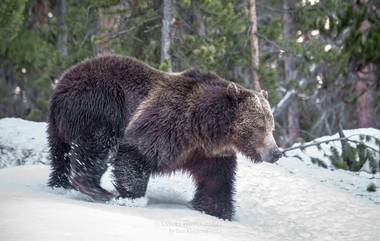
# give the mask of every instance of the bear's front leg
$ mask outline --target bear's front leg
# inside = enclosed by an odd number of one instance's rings
[[[134,146],[127,144],[120,144],[117,156],[114,161],[113,166],[114,185],[116,189],[119,193],[121,198],[130,198],[134,199],[139,198],[144,196],[146,192],[149,179],[151,173],[151,169],[149,164],[146,159]]]
[[[191,203],[194,209],[205,212],[207,214],[215,216],[224,219],[231,220],[234,213],[233,200],[234,186],[236,163],[236,156],[206,157],[197,153],[186,165],[185,167],[193,176],[197,186],[196,192],[194,198]]]

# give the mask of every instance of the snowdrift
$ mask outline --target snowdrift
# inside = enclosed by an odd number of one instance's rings
[[[335,169],[335,166],[331,163],[332,149],[335,149],[340,156],[342,153],[342,145],[340,141],[331,141],[329,142],[320,144],[319,147],[314,145],[306,148],[303,150],[297,149],[286,153],[287,156],[297,156],[299,160],[309,164],[314,164],[330,169]],[[380,130],[372,128],[360,128],[362,129],[346,130],[343,131],[346,138],[350,139],[350,140],[362,142],[374,149],[380,151],[380,144],[376,142],[375,138],[380,141]],[[310,142],[304,143],[304,145],[331,140],[340,138],[337,132],[335,135],[329,136],[325,136],[317,138]],[[370,150],[373,155],[376,168],[378,172],[379,170],[380,155],[376,152]],[[370,173],[369,161],[367,161],[360,170]],[[354,148],[358,149],[358,143],[349,142],[348,144]],[[292,146],[295,147],[301,145],[297,143]],[[355,158],[358,159],[358,155],[356,152]]]
[[[47,128],[46,123],[28,121],[15,118],[5,118],[0,120],[0,168],[29,164],[48,164],[48,152],[46,128]]]
[[[168,240],[237,240],[241,241],[270,240],[378,240],[380,236],[380,204],[379,191],[372,193],[366,192],[366,187],[371,181],[380,186],[380,176],[362,172],[356,173],[319,167],[306,158],[302,161],[293,157],[282,158],[277,165],[265,164],[254,164],[239,155],[236,185],[236,213],[233,222],[224,221],[192,210],[187,205],[194,192],[194,186],[190,177],[185,173],[177,173],[169,177],[154,177],[149,183],[147,197],[143,200],[129,203],[125,206],[92,202],[85,196],[75,191],[52,190],[45,185],[50,168],[42,163],[48,163],[45,130],[46,124],[7,118],[0,120],[0,159],[2,167],[8,167],[0,170],[0,240],[36,240],[40,241],[49,240]],[[112,191],[110,174],[106,173],[102,179],[102,186]],[[353,132],[368,131],[378,136],[378,130],[366,129]],[[13,167],[22,164],[37,164]]]

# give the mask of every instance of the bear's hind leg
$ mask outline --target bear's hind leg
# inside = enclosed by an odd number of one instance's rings
[[[71,173],[69,178],[72,185],[75,189],[89,196],[96,201],[109,201],[113,196],[113,194],[107,191],[100,186],[100,180],[107,168],[107,164],[112,157],[112,156],[116,151],[117,142],[116,138],[95,132],[95,134],[86,135],[71,143],[71,150],[69,154],[71,167]]]
[[[61,187],[66,189],[71,188],[70,181],[69,183],[68,177],[70,173],[70,161],[68,157],[68,154],[70,150],[70,146],[66,143],[61,140],[56,131],[56,127],[53,127],[51,123],[49,123],[48,136],[49,145],[50,147],[51,171],[48,182],[48,186],[56,188],[60,188]]]
[[[140,154],[138,150],[132,146],[125,144],[120,144],[117,156],[113,162],[114,185],[116,189],[119,193],[121,198],[133,198],[131,199],[139,198],[144,196],[146,192],[149,179],[151,173],[151,169],[149,164],[144,156]]]
[[[204,212],[207,214],[224,219],[231,220],[234,213],[233,201],[234,185],[236,162],[236,156],[204,157],[206,156],[197,154],[185,165],[185,170],[190,171],[195,181],[197,186],[195,195],[191,203],[194,209]]]

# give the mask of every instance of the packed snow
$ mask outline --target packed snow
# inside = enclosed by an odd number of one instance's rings
[[[178,172],[171,176],[155,177],[150,180],[146,197],[136,200],[124,200],[124,202],[94,203],[86,196],[78,192],[59,189],[53,190],[45,186],[50,168],[42,163],[47,163],[46,124],[7,118],[0,120],[0,159],[3,167],[0,171],[0,241],[36,240],[40,241],[51,240],[174,240],[236,240],[240,241],[271,240],[355,240],[362,241],[380,239],[380,218],[379,191],[369,194],[366,189],[368,182],[373,182],[379,187],[379,176],[364,172],[352,173],[348,171],[325,169],[313,164],[306,158],[302,161],[293,157],[282,158],[277,165],[269,164],[254,164],[242,156],[238,156],[238,167],[236,185],[236,213],[232,222],[224,221],[191,209],[188,204],[192,197],[195,189],[191,177],[185,173]],[[109,171],[102,177],[102,186],[111,191],[113,189]],[[372,129],[361,129],[352,132],[369,132],[373,135],[379,135],[379,131]],[[31,154],[25,155],[24,150],[30,150]],[[24,163],[33,165],[16,166]],[[24,158],[29,158],[25,163]]]

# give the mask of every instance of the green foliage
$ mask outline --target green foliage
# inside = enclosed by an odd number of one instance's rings
[[[43,115],[42,111],[39,109],[34,109],[27,115],[26,119],[34,121],[37,121],[41,120],[41,119]]]
[[[48,109],[48,102],[51,94],[53,82],[58,79],[63,70],[75,63],[93,55],[94,44],[91,40],[93,35],[91,35],[88,22],[91,18],[89,8],[91,2],[91,9],[109,4],[113,4],[117,1],[100,1],[99,4],[91,1],[82,1],[81,3],[74,1],[67,1],[67,11],[65,19],[69,34],[69,41],[68,46],[69,52],[69,56],[65,57],[60,54],[57,47],[57,37],[59,33],[56,23],[55,12],[54,6],[45,12],[43,9],[48,9],[49,5],[48,1],[39,2],[33,1],[2,1],[0,4],[0,12],[2,17],[0,19],[0,60],[1,68],[9,74],[7,82],[0,81],[0,104],[6,103],[8,106],[9,100],[14,99],[14,91],[16,87],[21,89],[21,95],[17,98],[21,99],[14,103],[21,106],[14,109],[18,110],[17,116],[36,121],[45,120]],[[44,4],[40,10],[34,10],[33,15],[26,14],[32,10],[26,8],[41,7],[33,4]],[[22,107],[24,100],[21,98],[25,98],[29,106]],[[48,20],[47,11],[51,11],[52,17]],[[5,77],[0,74],[0,79]]]
[[[375,173],[377,172],[379,168],[378,169],[378,164],[375,159],[375,157],[371,154],[369,152],[368,156],[369,164],[370,171],[371,173]]]
[[[9,78],[5,85],[1,85],[1,90],[4,94],[0,98],[0,102],[7,101],[13,98],[15,87],[20,88],[22,92],[34,109],[27,109],[22,112],[24,118],[31,118],[35,120],[42,120],[46,114],[47,108],[47,104],[36,100],[41,99],[48,100],[51,90],[52,75],[57,69],[57,64],[56,60],[57,52],[55,42],[52,42],[50,30],[44,26],[33,26],[25,19],[25,15],[26,1],[6,1],[1,3],[1,11],[7,11],[6,15],[9,19],[0,18],[2,22],[0,27],[2,36],[0,40],[0,62],[4,71],[9,73]],[[14,104],[22,105],[24,101],[18,101]]]
[[[23,23],[24,17],[25,3],[26,5],[27,0],[2,0],[0,3],[0,43],[0,56],[3,55],[7,48],[8,44],[10,44],[17,35],[21,28]]]
[[[91,2],[93,5],[94,6],[102,8],[104,8],[114,5],[119,4],[121,0],[92,0]]]
[[[357,5],[355,10],[351,4],[345,4],[344,10],[338,15],[340,19],[340,25],[337,26],[337,30],[341,32],[348,29],[348,33],[344,43],[344,50],[353,58],[361,59],[364,63],[364,64],[369,63],[380,62],[380,15],[376,11],[371,9],[367,4]],[[368,25],[366,30],[362,28],[366,25]],[[374,11],[375,14],[370,13]]]
[[[369,156],[373,156],[366,150],[366,147],[362,144],[358,144],[360,145],[357,145],[356,149],[351,147],[350,148],[354,159],[351,160],[355,160],[352,164],[351,170],[356,172],[361,170],[361,169],[366,162],[368,160]],[[356,158],[356,154],[357,154],[358,158]],[[355,153],[356,151],[357,153]]]
[[[345,162],[343,162],[342,157],[339,153],[338,149],[336,147],[332,146],[330,147],[331,155],[328,155],[329,158],[333,166],[338,169],[348,170],[349,169],[347,163]]]
[[[169,65],[168,60],[166,59],[160,64],[159,69],[163,71],[168,71]]]
[[[259,25],[258,28],[258,32],[263,35],[267,38],[277,42],[281,40],[282,30],[282,21],[281,17],[283,16],[278,16],[274,15],[270,20],[271,21],[266,21],[265,24]]]
[[[324,168],[327,169],[328,167],[321,159],[317,158],[311,157],[311,161],[312,163]]]
[[[375,141],[375,143],[380,142],[378,139],[372,136],[364,135],[360,135],[359,138],[362,143],[356,144],[356,146],[350,144],[350,141],[346,141],[345,145],[341,153],[338,150],[335,146],[330,146],[330,154],[323,153],[325,156],[329,158],[333,166],[338,169],[342,169],[357,172],[363,168],[364,164],[368,162],[370,172],[375,173],[379,170],[379,162],[375,157],[379,158],[379,154],[375,151],[369,148],[364,144],[370,142]],[[312,160],[313,164],[318,164],[318,160]],[[380,151],[380,145],[379,148]]]
[[[337,125],[343,125],[347,128],[355,128],[357,124],[352,121],[355,116],[354,109],[359,98],[352,92],[355,87],[356,71],[370,63],[378,67],[380,62],[380,20],[379,1],[354,1],[326,0],[311,4],[306,1],[296,1],[296,7],[292,13],[296,21],[297,36],[293,39],[285,39],[280,42],[283,47],[295,53],[299,61],[297,66],[298,76],[297,80],[305,79],[301,86],[298,81],[292,81],[288,84],[293,88],[297,88],[298,92],[310,96],[317,93],[321,96],[318,106],[325,111],[331,108],[337,111],[338,106],[345,106],[341,110],[346,117],[339,117],[335,124],[329,117],[329,127],[337,131]],[[374,96],[375,118],[379,119],[380,102],[377,97],[378,87],[371,86]],[[303,37],[301,43],[295,43],[298,36]],[[321,128],[312,134],[321,135]],[[319,34],[313,35],[312,30],[318,30]],[[328,44],[332,48],[328,50],[324,49]],[[303,123],[303,127],[308,126]]]
[[[277,92],[272,90],[276,90],[278,87],[277,74],[276,70],[265,64],[261,64],[259,67],[258,71],[262,85],[262,88],[266,90],[270,90],[268,93],[268,98],[269,102],[273,105],[278,102],[278,99]]]
[[[183,36],[179,36],[174,43],[172,52],[175,58],[179,58],[188,60],[181,63],[174,63],[175,69],[182,70],[191,67],[196,67],[207,70],[211,70],[228,79],[242,83],[242,79],[236,79],[233,71],[235,67],[239,66],[243,72],[248,70],[250,62],[248,41],[249,41],[247,33],[248,29],[248,18],[247,5],[243,1],[239,1],[233,4],[231,1],[222,0],[222,1],[209,0],[197,1],[180,1],[179,11],[178,15],[181,22],[189,23],[198,27],[202,24],[208,28],[202,36],[197,28],[188,29]],[[188,14],[190,12],[198,13],[204,16],[203,23],[199,22],[200,20]]]
[[[68,56],[62,56],[57,47],[58,38],[62,31],[57,26],[57,1],[51,0],[36,1],[28,0],[1,0],[0,8],[0,105],[8,107],[12,111],[1,111],[0,115],[11,115],[26,118],[44,120],[48,109],[48,102],[52,87],[63,71],[73,64],[94,56],[100,44],[113,53],[132,56],[164,71],[168,70],[168,63],[160,60],[162,13],[162,1],[83,0],[79,1],[67,0],[67,11],[64,18],[68,33]],[[296,33],[294,37],[284,38],[283,5],[283,1],[270,0],[257,4],[260,62],[258,70],[261,84],[269,93],[269,100],[272,105],[276,104],[287,90],[296,89],[300,98],[300,122],[303,140],[310,140],[312,136],[319,136],[336,130],[337,123],[342,123],[341,117],[347,118],[349,124],[346,128],[353,128],[352,108],[358,100],[358,96],[352,94],[354,81],[348,77],[349,72],[348,64],[355,60],[360,64],[379,61],[380,29],[378,7],[373,8],[372,0],[368,2],[372,7],[361,6],[357,9],[352,8],[353,1],[325,0],[312,5],[303,1],[295,1],[296,5],[290,12],[295,19],[294,28]],[[251,73],[248,0],[173,0],[172,44],[170,50],[174,72],[193,67],[210,70],[229,80],[241,83],[250,88]],[[335,105],[344,105],[344,114],[326,118],[329,128],[315,128],[316,121],[323,111],[336,112]],[[284,57],[290,55],[295,57],[297,74],[293,80],[285,81],[284,72]],[[284,114],[275,120],[283,129],[281,133],[286,133],[287,121]],[[362,19],[368,19],[371,24],[366,33],[358,31]],[[380,108],[380,94],[374,90],[375,111],[378,115]],[[352,168],[357,169],[362,165],[358,162],[352,164]],[[320,30],[319,35],[311,35],[311,30]],[[16,87],[21,87],[21,93],[15,96]],[[330,50],[324,51],[327,44],[333,46]],[[325,28],[327,20],[331,28]],[[40,3],[44,4],[43,8],[38,8]],[[296,41],[300,36],[304,41]]]

